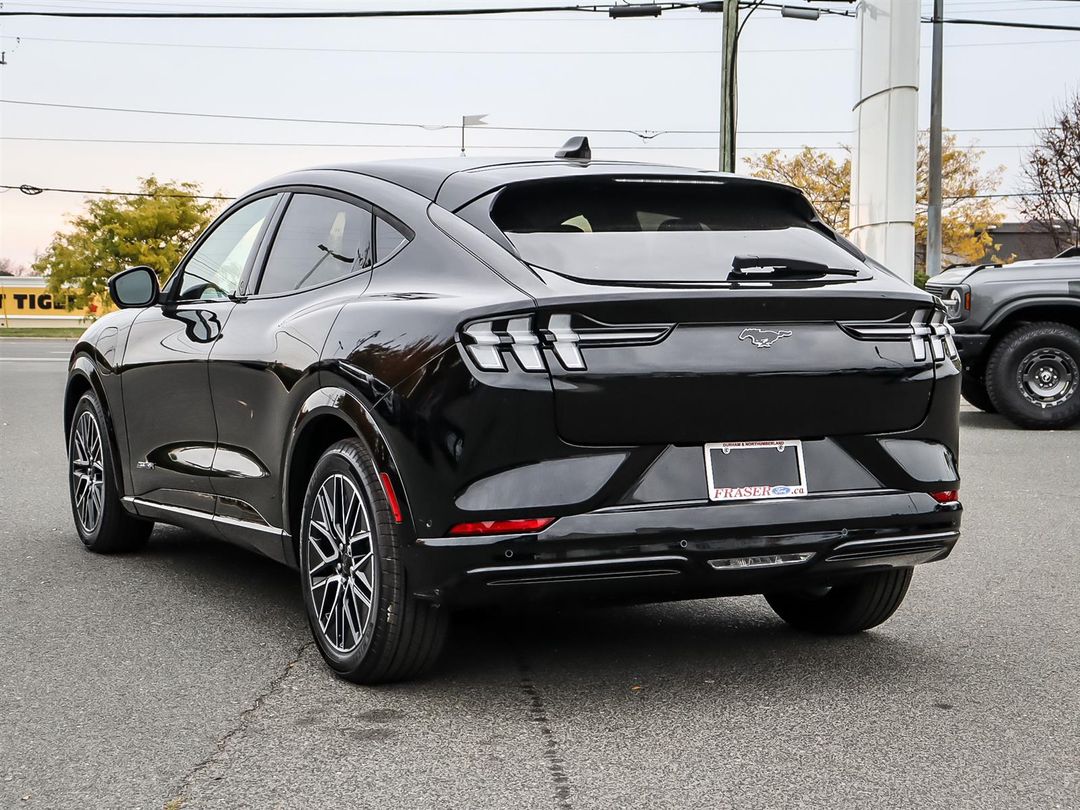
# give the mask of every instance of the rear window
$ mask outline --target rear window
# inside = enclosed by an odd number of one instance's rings
[[[862,267],[856,257],[808,222],[809,210],[800,198],[783,190],[763,185],[670,178],[611,177],[536,181],[509,186],[500,193],[492,208],[492,219],[527,263],[565,275],[588,280],[615,281],[710,282],[725,281],[735,257],[748,255],[800,259],[853,270]]]

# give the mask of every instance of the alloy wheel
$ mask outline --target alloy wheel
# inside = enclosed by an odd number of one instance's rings
[[[83,412],[76,423],[72,436],[71,471],[76,515],[83,530],[88,535],[96,531],[101,522],[104,499],[104,473],[102,440],[97,421],[90,412]]]
[[[1075,393],[1080,376],[1076,361],[1068,353],[1056,348],[1043,348],[1028,353],[1019,364],[1017,372],[1017,382],[1023,395],[1029,402],[1042,408],[1056,407],[1068,399]]]
[[[336,473],[327,477],[320,486],[308,520],[306,538],[308,559],[307,578],[320,630],[326,642],[339,653],[349,654],[359,647],[369,629],[377,601],[378,573],[369,517],[361,495],[355,483],[345,474]]]

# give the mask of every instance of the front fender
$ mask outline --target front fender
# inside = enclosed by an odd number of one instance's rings
[[[1013,300],[999,306],[987,319],[981,331],[990,333],[1009,317],[1021,313],[1027,309],[1035,309],[1041,307],[1067,307],[1076,310],[1080,316],[1080,298],[1066,296],[1036,295]]]
[[[102,368],[109,369],[104,373],[111,373],[111,369],[104,364],[104,359],[97,347],[91,344],[78,344],[74,352],[70,364],[64,399],[63,419],[65,447],[69,441],[74,412],[80,398],[88,390],[92,390],[98,399],[106,419],[106,432],[114,462],[113,471],[116,489],[122,495],[131,489],[127,485],[129,476],[126,453],[122,451],[122,446],[116,426],[117,419],[122,417],[122,409],[115,408],[102,379]]]

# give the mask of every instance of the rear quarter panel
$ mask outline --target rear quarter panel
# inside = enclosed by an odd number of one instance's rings
[[[468,481],[497,464],[510,465],[534,459],[545,441],[555,442],[550,379],[544,374],[484,375],[491,378],[480,383],[463,360],[457,341],[458,328],[465,320],[487,314],[530,311],[535,302],[430,220],[426,203],[400,199],[398,208],[385,207],[415,231],[412,241],[374,271],[367,291],[342,307],[325,344],[319,384],[348,391],[368,411],[386,443],[405,492],[399,493],[419,535],[444,533],[452,518],[453,495]],[[489,242],[489,261],[516,261],[481,233],[474,236]],[[539,426],[543,438],[538,440],[528,426]]]

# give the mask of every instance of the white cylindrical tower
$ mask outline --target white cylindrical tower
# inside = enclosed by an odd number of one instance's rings
[[[855,106],[855,139],[852,160],[850,221],[852,239],[861,249],[910,282],[914,273],[916,166],[918,127],[918,93],[920,38],[920,0],[863,0],[859,5],[858,100]]]

